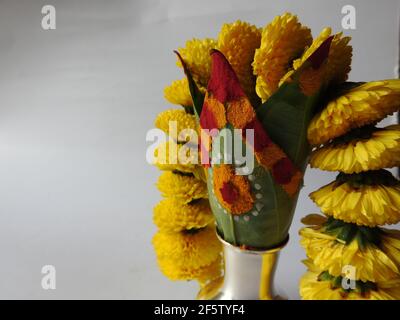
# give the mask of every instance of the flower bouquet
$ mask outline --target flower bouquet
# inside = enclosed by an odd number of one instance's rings
[[[358,85],[346,82],[351,63],[352,49],[348,44],[350,39],[340,33],[332,35],[330,28],[325,28],[313,41],[310,29],[300,24],[296,15],[285,13],[261,29],[242,21],[223,25],[217,39],[189,40],[185,47],[177,50],[177,64],[184,69],[186,77],[173,83],[165,89],[165,97],[172,103],[184,106],[179,110],[167,110],[157,117],[156,126],[169,134],[169,140],[156,149],[156,165],[165,172],[157,185],[166,198],[156,207],[154,219],[159,230],[153,241],[161,271],[171,279],[197,279],[201,287],[199,299],[274,299],[273,277],[279,251],[288,242],[288,236],[304,174],[312,148],[307,138],[307,131],[314,116],[331,100]],[[221,263],[221,243],[225,260]],[[212,230],[216,221],[216,235]]]

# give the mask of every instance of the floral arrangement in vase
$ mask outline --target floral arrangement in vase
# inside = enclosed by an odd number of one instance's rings
[[[198,299],[273,299],[278,297],[274,291],[273,278],[279,252],[286,244],[304,174],[314,142],[309,143],[310,132],[309,125],[328,102],[357,85],[345,82],[351,65],[352,49],[349,45],[350,38],[339,33],[331,35],[331,28],[326,28],[313,40],[310,29],[300,23],[295,15],[284,13],[262,28],[240,21],[223,25],[217,39],[192,39],[176,51],[178,66],[184,69],[185,77],[172,83],[164,91],[166,100],[183,108],[163,111],[156,119],[155,126],[168,134],[168,140],[155,150],[155,163],[163,172],[157,185],[165,199],[154,208],[154,222],[160,228],[153,241],[160,269],[169,278],[175,280],[199,280],[201,288]]]

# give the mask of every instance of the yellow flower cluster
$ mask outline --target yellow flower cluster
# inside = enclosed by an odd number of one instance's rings
[[[203,268],[216,262],[220,255],[220,243],[217,238],[214,228],[210,227],[207,227],[203,229],[190,230],[186,232],[173,232],[169,233],[165,232],[159,232],[153,237],[153,242],[157,255],[158,260],[164,262],[167,264],[173,264],[178,268],[185,268],[196,269]]]
[[[185,47],[177,49],[182,57],[190,71],[194,79],[198,85],[204,88],[207,87],[209,77],[210,77],[211,68],[211,64],[210,51],[217,48],[217,41],[213,39],[208,38],[204,39],[194,39],[187,41]],[[182,67],[180,60],[177,60],[177,66]]]
[[[305,249],[308,259],[305,263],[308,268],[300,283],[300,293],[303,299],[400,299],[400,231],[384,229],[381,225],[400,223],[400,181],[385,169],[400,165],[400,126],[396,125],[376,129],[373,125],[387,115],[399,110],[400,80],[385,80],[353,85],[329,103],[311,122],[308,129],[309,142],[316,147],[311,156],[310,163],[312,167],[330,171],[339,171],[336,180],[311,193],[310,197],[328,218],[313,215],[305,218],[303,223],[311,225],[300,230],[301,244]],[[356,285],[350,288],[343,288],[342,281],[353,280]],[[348,267],[353,268],[353,274],[349,274]]]
[[[157,186],[163,197],[172,198],[180,200],[185,204],[192,202],[199,199],[208,198],[207,186],[204,182],[188,174],[166,171],[160,176],[158,181]]]
[[[396,252],[393,248],[399,248],[400,232],[392,233],[387,233],[382,230],[379,234],[379,241],[363,243],[355,236],[347,242],[336,233],[326,228],[326,224],[303,228],[300,232],[301,237],[301,244],[305,250],[308,258],[312,260],[313,264],[320,269],[334,276],[342,276],[344,266],[354,266],[356,280],[378,282],[400,278],[400,252]],[[348,228],[349,225],[343,224],[342,228]],[[354,231],[358,232],[357,227],[354,225]],[[364,236],[361,233],[359,237]]]
[[[388,115],[398,110],[400,106],[400,80],[385,80],[383,81],[374,81],[359,85],[349,90],[344,94],[329,102],[326,107],[313,118],[310,123],[308,129],[308,139],[311,144],[316,146],[330,142],[331,140],[349,132],[350,130],[370,124],[374,124]]]
[[[288,69],[293,60],[301,55],[306,47],[311,44],[312,38],[310,29],[301,25],[298,20],[297,16],[286,13],[281,16],[277,16],[272,22],[265,26],[262,32],[261,46],[256,51],[254,58],[253,67],[254,73],[257,77],[257,82],[256,91],[259,97],[264,101],[268,99],[278,88],[278,85],[282,77],[287,73]]]
[[[180,143],[181,137],[171,137],[157,147],[154,156],[154,164],[163,171],[157,183],[157,187],[164,198],[154,207],[153,219],[158,231],[153,238],[153,243],[159,267],[162,273],[171,280],[197,280],[202,286],[220,277],[222,272],[222,264],[221,245],[215,234],[214,225],[214,219],[210,208],[204,170],[194,157],[198,157],[198,152],[191,152],[190,148],[184,149],[185,145]],[[159,114],[155,121],[155,126],[169,134],[170,121],[175,121],[177,133],[185,129],[198,130],[198,126],[192,114],[186,108],[179,110],[167,110]],[[178,88],[183,81],[176,84]],[[169,95],[174,90],[167,91]]]
[[[355,137],[350,141],[345,141],[341,143],[331,143],[322,148],[316,150],[312,153],[310,161],[311,167],[318,168],[329,171],[339,171],[347,173],[357,173],[369,170],[376,170],[382,168],[389,168],[400,165],[400,125],[393,125],[380,129],[373,128],[373,131],[369,133],[367,140],[365,135],[360,137]]]
[[[400,281],[396,280],[392,281],[384,281],[375,283],[365,282],[367,283],[356,282],[356,290],[340,290],[342,278],[332,276],[313,265],[311,261],[308,260],[304,262],[308,268],[308,272],[301,278],[300,285],[300,294],[304,300],[387,300],[400,300]]]
[[[400,185],[395,178],[391,176],[390,172],[386,172],[393,178],[388,181],[375,181],[371,184],[359,183],[353,183],[350,181],[335,181],[330,183],[311,193],[310,198],[316,203],[323,213],[346,222],[372,227],[379,225],[390,224],[394,224],[400,221]]]
[[[185,203],[176,198],[167,198],[162,200],[155,206],[153,218],[155,225],[158,226],[159,230],[167,232],[181,232],[187,230],[201,229],[213,223],[213,218],[208,201],[204,199],[190,203]]]
[[[188,113],[181,109],[169,109],[162,112],[156,117],[155,126],[167,134],[175,134],[177,139],[181,141],[188,141],[188,137],[190,137],[190,132],[187,130],[193,130],[194,132],[198,132],[198,126],[196,122],[195,116]],[[188,134],[187,138],[186,134]],[[185,131],[186,129],[187,133]]]
[[[168,140],[158,145],[154,153],[154,163],[160,170],[167,171],[184,173],[188,174],[192,174],[198,176],[200,171],[204,171],[201,167],[195,164],[197,160],[196,159],[197,156],[196,153],[192,153],[190,149],[184,150],[185,146],[181,144],[177,144],[174,140]],[[180,157],[178,162],[178,155],[182,154],[186,157]]]
[[[349,44],[351,37],[342,37],[342,33],[334,34],[331,44],[325,71],[324,80],[325,84],[339,84],[347,80],[348,74],[351,70],[352,48]],[[304,63],[321,45],[321,44],[331,36],[331,28],[324,28],[317,38],[316,37],[311,45],[304,53],[301,57],[293,61],[293,70],[290,71],[281,79],[280,84],[290,77],[293,72],[301,67]]]
[[[254,90],[256,81],[252,69],[252,63],[256,49],[259,48],[261,40],[261,30],[254,26],[246,22],[239,21],[229,24],[224,24],[222,27],[218,37],[218,44],[217,48],[223,53],[230,63],[236,74],[242,86],[248,97],[253,101],[256,97]]]
[[[165,87],[164,92],[164,96],[166,100],[173,104],[180,105],[186,107],[193,107],[193,102],[190,94],[188,82],[187,78],[185,77],[184,79],[178,80],[173,81],[169,86]]]
[[[219,49],[226,57],[232,66],[246,94],[254,105],[258,106],[260,99],[264,102],[292,75],[331,34],[331,28],[325,28],[313,42],[310,29],[299,22],[297,16],[289,13],[285,13],[280,16],[275,17],[272,22],[260,29],[253,25],[239,20],[223,25],[216,39],[207,38],[203,39],[192,39],[186,42],[185,46],[177,50],[182,57],[200,89],[204,90],[207,86],[211,70],[210,50]],[[340,84],[346,80],[350,69],[352,54],[352,48],[349,44],[350,38],[339,33],[333,36],[324,78],[317,81],[323,81],[327,84]],[[176,80],[164,89],[164,96],[171,103],[191,108],[193,104],[190,94],[187,80]],[[177,59],[177,66],[182,67],[181,61]],[[315,77],[311,77],[308,82],[316,81]]]

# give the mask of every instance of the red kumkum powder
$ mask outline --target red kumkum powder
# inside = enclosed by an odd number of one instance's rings
[[[230,204],[233,204],[237,199],[239,195],[239,193],[233,185],[229,182],[225,182],[220,190],[221,192],[222,197],[224,201]]]
[[[296,169],[292,163],[288,158],[283,158],[280,160],[273,166],[272,171],[273,176],[275,180],[278,184],[286,184],[290,182],[292,177],[296,171]]]

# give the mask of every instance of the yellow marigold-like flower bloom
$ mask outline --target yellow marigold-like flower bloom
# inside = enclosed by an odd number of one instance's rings
[[[342,37],[342,33],[337,33],[334,37],[332,41],[328,58],[327,66],[326,67],[325,80],[330,83],[336,84],[344,82],[348,79],[348,75],[351,70],[352,54],[352,46],[348,45],[351,39],[350,37]]]
[[[218,48],[226,57],[233,68],[242,86],[248,97],[252,99],[255,95],[255,77],[253,74],[252,64],[256,48],[259,48],[261,40],[261,30],[255,26],[239,20],[233,23],[223,25],[218,37]]]
[[[154,209],[154,214],[153,219],[156,226],[163,232],[178,232],[186,230],[198,229],[203,228],[212,223],[214,220],[209,204],[207,200],[203,200],[190,204],[186,204],[175,198],[168,198],[159,202]]]
[[[198,179],[191,175],[166,171],[160,176],[158,181],[157,186],[163,197],[169,197],[178,199],[186,203],[190,202],[193,200],[204,198],[208,198],[207,185],[204,181]]]
[[[352,47],[348,45],[351,38],[349,37],[342,37],[342,33],[337,33],[332,40],[329,53],[325,71],[324,80],[327,83],[340,83],[346,81],[351,68],[352,52]],[[316,39],[315,38],[310,47],[305,51],[301,58],[297,59],[293,62],[293,69],[296,70],[300,68],[303,64],[321,45],[321,44],[331,36],[331,28],[324,28]],[[292,73],[291,71],[289,74],[285,75],[284,79],[289,78]]]
[[[312,119],[308,128],[308,139],[311,145],[318,145],[326,143],[333,139],[342,135],[354,128],[358,128],[378,121],[398,110],[400,105],[400,80],[386,80],[370,82],[360,85],[353,88],[343,95],[329,102],[327,106]]]
[[[314,151],[311,156],[310,162],[311,168],[317,168],[328,171],[339,171],[347,173],[357,173],[362,171],[375,170],[382,168],[388,168],[400,165],[400,125],[393,125],[382,129],[376,129],[365,137],[356,138],[348,142],[336,142],[336,141]]]
[[[321,270],[309,262],[307,264],[310,270],[305,274],[303,276],[300,281],[300,296],[305,300],[400,300],[400,281],[399,279],[388,281],[384,281],[376,283],[356,283],[362,285],[366,288],[365,292],[357,288],[353,290],[345,290],[341,288],[341,283],[333,283],[333,279],[329,279],[330,277],[321,272]]]
[[[310,29],[301,25],[298,20],[297,16],[286,13],[282,15],[275,17],[274,20],[263,29],[260,48],[256,50],[254,58],[253,67],[254,73],[257,77],[256,91],[259,97],[264,101],[268,99],[278,88],[279,81],[286,73],[293,59],[297,58],[312,41],[312,38]]]
[[[269,87],[267,83],[265,82],[261,76],[258,76],[256,79],[256,93],[263,103],[273,94],[268,92],[272,92]]]
[[[206,283],[200,283],[201,287],[201,288],[196,297],[196,300],[206,300],[216,296],[218,293],[223,284],[224,280],[224,276],[220,276],[216,278],[215,278],[210,281]]]
[[[195,150],[187,149],[185,153],[184,150],[185,146],[176,143],[170,140],[162,143],[155,149],[154,156],[154,164],[161,170],[182,172],[185,173],[191,173],[197,176],[195,171],[203,171],[202,167],[199,165],[197,149]],[[177,155],[172,157],[171,153]],[[179,156],[183,154],[186,157]]]
[[[384,231],[388,236],[384,238],[380,246],[387,256],[389,256],[392,261],[400,261],[400,231],[398,230],[394,230],[386,229],[385,227]]]
[[[361,248],[357,239],[353,239],[348,245],[334,235],[328,234],[322,231],[320,225],[312,228],[308,227],[300,230],[301,240],[301,244],[305,250],[307,255],[319,269],[328,271],[332,276],[341,276],[344,266],[348,265],[355,266],[356,280],[376,282],[399,278],[400,274],[399,268],[400,264],[400,253],[394,256],[390,256],[384,251],[386,247],[382,246],[378,247],[374,244],[370,243]],[[392,235],[384,232],[381,236],[382,243],[387,243],[392,241]]]
[[[165,87],[164,92],[164,96],[166,100],[173,104],[180,105],[186,107],[191,107],[193,106],[193,102],[190,94],[188,82],[186,76],[184,79],[178,80],[173,81],[169,86]]]
[[[317,37],[313,40],[311,44],[303,54],[301,57],[293,61],[293,66],[294,70],[295,70],[299,69],[306,60],[321,46],[321,44],[331,36],[331,28],[327,27],[329,28],[324,28]]]
[[[212,281],[220,277],[222,272],[222,266],[221,259],[217,258],[214,262],[208,265],[196,268],[192,268],[180,265],[176,265],[174,261],[167,258],[157,259],[158,264],[162,273],[168,278],[173,281],[180,280],[198,280],[201,286],[208,282]]]
[[[190,71],[194,79],[198,85],[203,87],[207,87],[208,82],[210,75],[211,67],[211,63],[210,50],[217,48],[217,42],[213,39],[206,38],[201,40],[199,39],[193,39],[186,42],[186,46],[183,48],[179,48],[178,51],[182,57]],[[178,58],[177,63],[178,67],[183,67],[179,59]]]
[[[191,129],[195,132],[198,132],[198,126],[196,122],[195,116],[187,113],[186,114],[185,110],[179,109],[168,109],[158,114],[158,115],[155,121],[155,126],[163,131],[168,134],[175,134],[179,140],[187,140],[187,138],[183,130],[187,129]],[[176,125],[177,133],[170,132],[170,129],[173,130],[172,126],[175,121]]]
[[[374,181],[368,184],[337,181],[331,183],[310,194],[310,198],[319,206],[322,212],[335,218],[350,223],[372,227],[379,225],[392,224],[400,222],[400,182],[393,177],[390,172],[386,171],[394,181],[389,181],[389,183]]]
[[[196,280],[200,282],[200,286],[204,286],[206,284],[211,282],[212,281],[221,277],[223,265],[222,260],[222,254],[220,257],[215,260],[216,261],[207,266],[200,268],[201,272],[196,276]]]
[[[160,230],[153,238],[153,243],[158,260],[167,260],[176,267],[184,267],[188,269],[197,269],[211,264],[220,256],[221,250],[221,244],[217,238],[213,227],[207,227],[205,228],[191,231],[174,233],[161,232]]]

